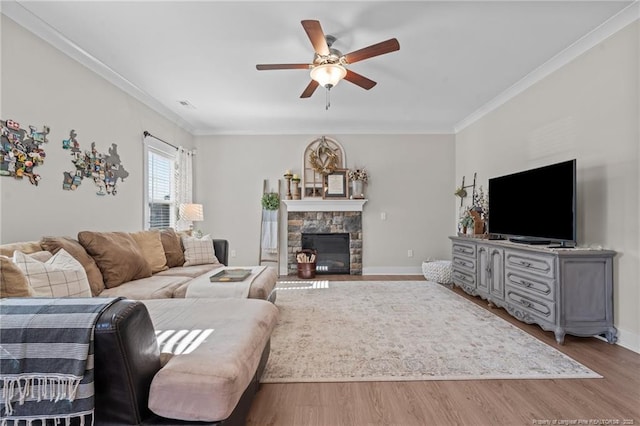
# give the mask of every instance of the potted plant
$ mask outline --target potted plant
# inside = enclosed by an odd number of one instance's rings
[[[274,192],[265,193],[262,197],[261,202],[263,209],[268,210],[278,210],[280,205],[280,198],[278,193]]]
[[[462,233],[465,234],[467,233],[467,228],[473,227],[474,225],[474,220],[472,216],[467,209],[465,211],[461,217],[459,223],[461,230]]]

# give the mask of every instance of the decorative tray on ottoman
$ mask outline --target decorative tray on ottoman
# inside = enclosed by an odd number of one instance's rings
[[[233,282],[242,281],[246,279],[251,273],[251,269],[246,269],[237,268],[233,269],[225,269],[209,277],[211,282]]]

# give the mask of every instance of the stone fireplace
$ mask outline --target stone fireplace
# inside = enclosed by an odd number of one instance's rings
[[[362,275],[362,207],[366,200],[346,200],[336,201],[316,200],[312,201],[298,200],[283,200],[287,206],[287,273],[294,276],[297,272],[296,253],[302,249],[302,234],[348,234],[349,244],[349,275]]]

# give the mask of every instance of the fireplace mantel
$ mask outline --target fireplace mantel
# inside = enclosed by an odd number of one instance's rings
[[[363,206],[369,200],[365,199],[333,200],[323,199],[311,199],[291,200],[283,199],[282,201],[287,207],[287,212],[319,212],[342,211],[363,211]]]

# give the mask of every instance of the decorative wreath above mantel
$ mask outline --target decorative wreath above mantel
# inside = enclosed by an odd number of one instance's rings
[[[324,136],[316,148],[317,149],[311,151],[309,155],[309,162],[315,172],[322,174],[327,174],[332,173],[339,167],[339,156],[328,144]]]

